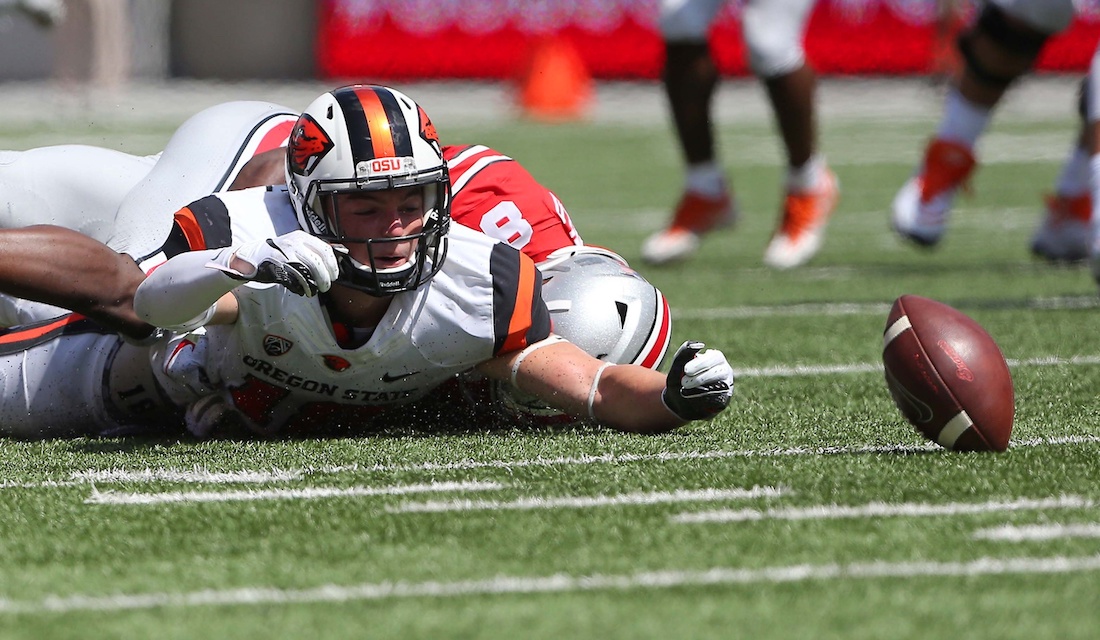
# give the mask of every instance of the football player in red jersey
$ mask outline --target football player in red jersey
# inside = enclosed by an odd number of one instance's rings
[[[453,215],[456,222],[481,231],[524,252],[537,263],[543,262],[553,251],[570,246],[582,246],[583,242],[566,209],[553,193],[534,179],[516,160],[483,145],[466,146],[443,146],[443,152],[449,168],[453,197]]]

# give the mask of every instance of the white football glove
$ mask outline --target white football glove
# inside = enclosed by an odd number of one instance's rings
[[[685,421],[704,420],[712,418],[725,409],[731,400],[734,383],[733,370],[722,352],[715,349],[705,349],[703,342],[685,341],[675,353],[662,396],[662,401],[669,410]]]
[[[241,245],[230,251],[226,251],[208,265],[224,272],[232,278],[263,283],[281,284],[294,293],[309,297],[328,290],[339,273],[339,267],[332,246],[301,229],[278,237],[254,241]],[[255,267],[253,273],[247,275],[231,267],[233,256]]]

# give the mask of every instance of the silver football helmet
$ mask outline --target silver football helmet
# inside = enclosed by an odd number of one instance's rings
[[[598,359],[617,364],[633,364],[655,369],[661,365],[671,340],[671,317],[668,303],[661,292],[631,268],[621,256],[605,249],[587,246],[567,246],[552,252],[538,267],[544,278],[542,296],[551,314],[553,331]],[[519,390],[506,383],[491,384],[490,390],[493,400],[517,422],[542,426],[565,425],[579,420],[549,407],[537,397]]]
[[[671,340],[671,318],[667,301],[661,292],[630,267],[622,257],[606,249],[587,246],[568,246],[554,251],[538,266],[544,277],[542,295],[551,315],[553,331],[599,359],[618,364],[634,364],[657,369],[662,362]]]

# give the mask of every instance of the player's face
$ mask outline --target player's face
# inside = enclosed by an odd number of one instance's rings
[[[336,210],[342,235],[350,239],[380,239],[397,238],[419,233],[423,227],[424,206],[423,191],[420,187],[404,187],[382,191],[370,191],[351,194],[340,194],[335,197]],[[370,256],[366,243],[349,242],[347,247],[352,258],[363,264],[371,264],[371,256],[375,268],[382,270],[401,266],[412,257],[416,246],[416,240],[375,243]]]

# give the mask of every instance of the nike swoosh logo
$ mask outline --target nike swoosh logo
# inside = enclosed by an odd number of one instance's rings
[[[409,372],[395,375],[390,375],[388,372],[383,374],[381,378],[382,381],[388,383],[398,381],[409,377],[420,372],[418,371]]]

